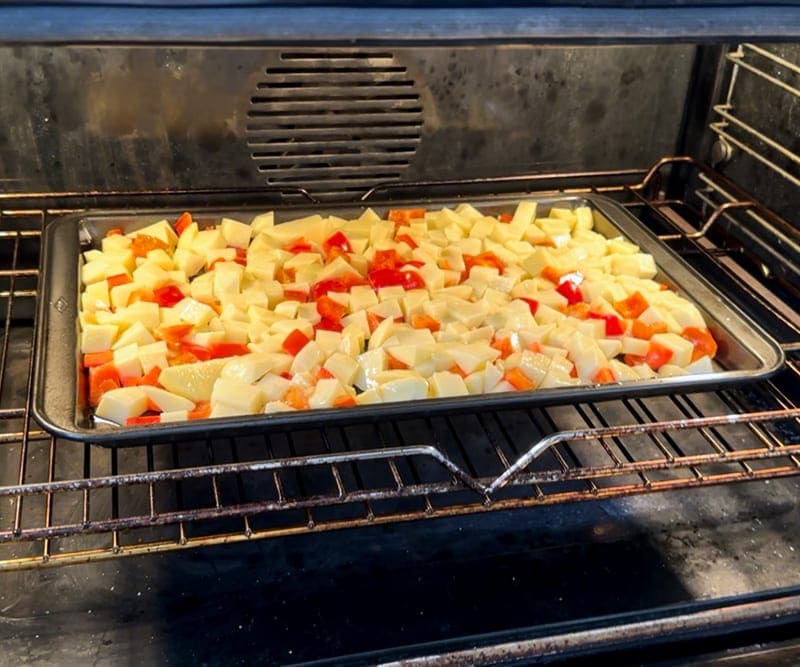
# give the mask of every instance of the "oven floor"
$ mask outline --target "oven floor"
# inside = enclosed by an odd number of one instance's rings
[[[103,665],[148,664],[286,664],[317,660],[346,663],[343,656],[568,622],[796,586],[800,586],[800,511],[796,502],[800,480],[784,479],[622,499],[331,532],[55,568],[0,574],[0,647],[6,664],[80,664]],[[353,664],[371,664],[376,657],[350,659]],[[412,648],[382,656],[415,654]]]

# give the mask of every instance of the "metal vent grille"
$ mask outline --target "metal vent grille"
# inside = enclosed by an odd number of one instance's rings
[[[379,183],[397,181],[416,152],[423,122],[420,96],[405,66],[398,64],[392,53],[356,51],[320,52],[282,52],[277,65],[266,67],[264,79],[259,82],[248,113],[248,142],[253,160],[269,185],[300,186],[321,199],[349,198],[350,193],[361,192]]]

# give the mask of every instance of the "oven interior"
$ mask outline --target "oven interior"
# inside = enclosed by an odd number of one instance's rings
[[[362,654],[402,646],[404,657],[435,650],[467,651],[464,664],[476,664],[470,646],[492,646],[493,656],[570,654],[649,644],[670,633],[674,640],[786,625],[800,612],[796,482],[800,467],[800,44],[785,41],[766,43],[532,44],[500,41],[475,44],[262,45],[26,44],[0,47],[0,80],[17,92],[0,106],[0,476],[0,568],[39,589],[42,574],[62,564],[89,588],[119,567],[147,582],[151,563],[169,562],[188,571],[174,576],[181,586],[229,567],[248,582],[218,584],[226,595],[241,601],[249,586],[269,588],[285,606],[275,619],[301,618],[306,601],[320,627],[339,614],[348,621],[334,639],[304,642],[296,625],[274,640],[279,662],[359,654],[366,665],[390,654]],[[200,208],[234,203],[270,207],[291,203],[405,201],[429,194],[464,197],[551,192],[604,194],[622,204],[773,336],[787,357],[779,373],[767,380],[711,391],[527,409],[477,411],[467,415],[400,418],[373,423],[110,448],[53,438],[30,415],[42,228],[60,216],[88,209],[131,207]],[[370,581],[395,598],[385,619],[393,629],[367,638],[349,626],[370,627]],[[330,577],[302,592],[298,578]],[[178,609],[165,592],[156,600],[163,609]],[[406,590],[385,583],[396,576]]]

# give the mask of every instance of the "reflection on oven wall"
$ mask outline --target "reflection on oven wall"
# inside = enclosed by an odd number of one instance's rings
[[[9,92],[0,108],[0,183],[16,191],[68,191],[275,185],[303,186],[322,199],[362,192],[376,183],[401,180],[445,179],[544,172],[645,167],[679,147],[686,98],[692,79],[697,47],[690,45],[605,46],[599,47],[500,45],[493,47],[256,48],[252,47],[12,47],[0,49],[0,85]]]

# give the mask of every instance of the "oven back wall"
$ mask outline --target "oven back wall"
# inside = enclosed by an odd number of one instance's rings
[[[303,186],[322,199],[397,180],[443,179],[573,170],[645,167],[677,148],[696,49],[687,45],[575,47],[507,45],[472,47],[281,47],[0,47],[0,185],[6,191],[123,191],[158,188],[243,187],[267,183]]]

